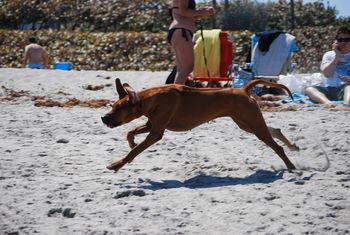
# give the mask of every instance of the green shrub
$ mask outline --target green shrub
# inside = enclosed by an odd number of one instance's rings
[[[0,67],[23,67],[22,63],[24,50],[28,36],[34,36],[40,39],[40,43],[46,48],[50,57],[52,63],[59,61],[69,61],[73,63],[74,69],[81,70],[148,70],[157,71],[170,70],[174,64],[174,57],[170,46],[166,40],[166,32],[153,33],[145,32],[127,32],[105,33],[96,33],[54,30],[23,31],[11,30],[0,30]],[[288,32],[296,37],[298,48],[295,59],[298,64],[299,72],[318,72],[321,59],[324,52],[330,50],[335,34],[336,26],[329,26],[327,27],[305,27],[301,29],[296,29]],[[251,31],[230,31],[235,38],[234,47],[234,62],[243,65],[246,59],[249,50]]]

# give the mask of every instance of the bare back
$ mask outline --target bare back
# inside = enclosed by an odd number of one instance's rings
[[[46,53],[44,49],[39,45],[37,44],[31,44],[25,47],[25,63],[28,64],[46,64]]]
[[[192,16],[186,16],[179,13],[184,10],[181,9],[183,8],[187,8],[188,1],[174,0],[172,2],[173,9],[172,7],[172,12],[173,20],[169,28],[184,28],[189,30],[193,32],[195,32],[196,29],[195,24],[195,18]],[[185,3],[185,7],[184,5]]]

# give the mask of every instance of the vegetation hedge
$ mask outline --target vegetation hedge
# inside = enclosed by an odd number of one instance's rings
[[[0,30],[0,67],[23,67],[23,58],[24,48],[27,43],[27,37],[34,36],[39,38],[41,45],[45,47],[48,52],[51,64],[60,61],[67,61],[72,62],[74,70],[106,70],[110,71],[137,70],[163,71],[170,70],[174,65],[174,56],[170,46],[166,40],[166,32],[153,33],[147,32],[123,32],[105,33],[50,30],[25,31],[9,30]],[[324,27],[308,27],[292,30],[288,32],[295,36],[298,44],[298,50],[294,58],[295,61],[298,65],[299,72],[306,73],[318,72],[323,53],[331,49],[337,27],[335,26],[328,26]],[[229,32],[234,36],[234,62],[243,65],[249,51],[250,37],[253,33],[249,31],[233,31]]]

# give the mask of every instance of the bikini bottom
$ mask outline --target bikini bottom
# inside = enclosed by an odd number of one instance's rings
[[[190,33],[191,39],[192,41],[193,33],[193,32],[188,29],[182,28],[173,28],[168,30],[167,39],[168,43],[171,44],[172,37],[174,32],[179,29],[182,31],[182,37],[183,37],[187,40],[185,41],[189,41],[188,37],[186,33],[186,32]]]

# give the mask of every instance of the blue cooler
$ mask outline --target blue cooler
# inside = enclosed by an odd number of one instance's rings
[[[71,70],[72,68],[72,63],[68,62],[60,62],[53,64],[53,69],[56,70]]]

